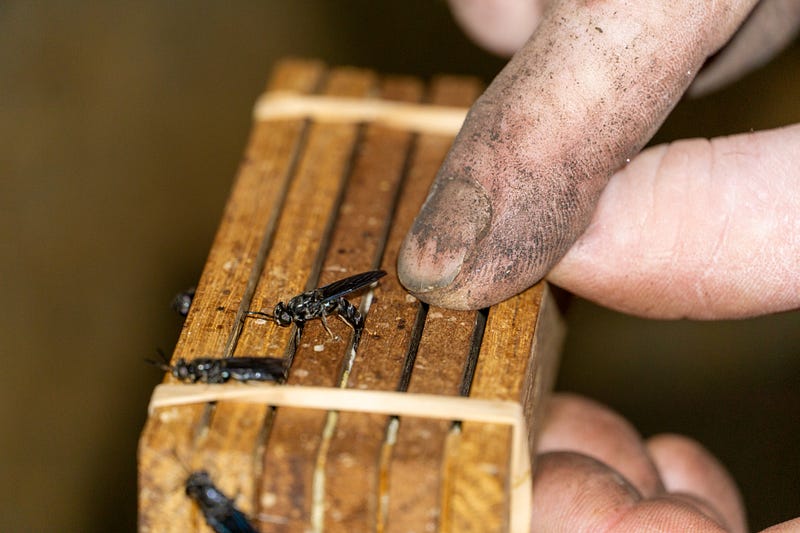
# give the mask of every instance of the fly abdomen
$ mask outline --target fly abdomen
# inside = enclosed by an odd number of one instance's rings
[[[358,331],[364,327],[365,319],[364,317],[354,305],[343,297],[339,299],[338,306],[338,316],[356,331]]]

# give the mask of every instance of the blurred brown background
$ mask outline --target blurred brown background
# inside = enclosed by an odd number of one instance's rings
[[[168,307],[173,294],[197,281],[247,138],[251,107],[276,59],[288,55],[322,58],[332,64],[350,64],[426,77],[439,72],[473,74],[488,80],[504,63],[472,46],[452,23],[445,2],[420,0],[386,3],[318,0],[290,2],[54,2],[6,1],[0,4],[0,226],[3,370],[0,385],[2,483],[0,487],[0,531],[118,531],[135,529],[135,451],[150,392],[161,374],[141,361],[159,347],[171,351],[181,324]],[[575,300],[568,310],[570,332],[558,387],[588,394],[622,411],[647,435],[664,430],[686,433],[700,440],[726,463],[742,487],[754,529],[800,513],[800,312],[743,321],[715,323],[657,322],[630,318]],[[727,90],[704,99],[682,103],[659,135],[658,140],[739,132],[800,121],[799,46],[792,47],[775,62]]]

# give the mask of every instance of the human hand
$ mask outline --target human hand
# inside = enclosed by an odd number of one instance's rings
[[[475,40],[497,51],[514,51],[534,28],[538,28],[472,108],[401,251],[397,271],[405,287],[425,301],[452,308],[482,308],[514,295],[545,276],[572,292],[615,309],[644,316],[708,318],[740,317],[800,307],[800,276],[796,275],[800,254],[800,126],[709,140],[687,140],[640,151],[694,79],[694,91],[710,90],[769,57],[789,40],[800,23],[800,4],[794,0],[728,0],[713,2],[648,0],[601,2],[571,0],[470,2],[451,0],[456,17]],[[726,44],[710,67],[694,78],[704,61]]]
[[[539,442],[537,462],[533,482],[532,530],[554,532],[606,531],[719,532],[742,532],[747,530],[745,514],[739,493],[734,482],[723,466],[699,444],[687,438],[675,435],[658,435],[643,441],[634,428],[619,415],[592,401],[575,395],[560,394],[551,398]],[[800,518],[769,528],[767,532],[797,531],[800,526]]]

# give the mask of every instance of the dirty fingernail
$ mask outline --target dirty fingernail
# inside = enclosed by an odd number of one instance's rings
[[[459,273],[466,258],[489,229],[491,218],[491,204],[484,188],[470,178],[445,178],[438,179],[415,221],[400,250],[398,260],[398,275],[401,282],[409,291],[416,293],[426,293],[449,286]]]

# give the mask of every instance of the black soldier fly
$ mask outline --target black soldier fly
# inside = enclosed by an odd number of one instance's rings
[[[334,282],[322,287],[305,292],[290,299],[288,303],[280,302],[274,307],[273,314],[256,311],[248,311],[248,316],[262,316],[272,320],[281,327],[287,327],[294,323],[300,330],[306,321],[319,318],[330,336],[334,337],[328,326],[326,316],[336,314],[359,335],[364,328],[365,318],[352,303],[344,297],[349,294],[372,284],[387,274],[382,270],[375,270],[354,275]]]
[[[146,361],[170,373],[179,380],[194,383],[199,382],[211,384],[217,384],[224,383],[231,379],[244,382],[249,381],[270,381],[283,382],[286,377],[286,371],[283,359],[271,357],[241,357],[219,358],[199,358],[188,361],[182,358],[177,359],[174,365],[170,365],[163,353],[159,352],[165,362],[160,362],[147,359]]]
[[[184,319],[188,314],[196,291],[195,287],[191,287],[186,290],[179,293],[174,297],[171,303],[171,308]]]
[[[250,524],[245,514],[236,508],[234,501],[225,496],[212,482],[209,475],[206,471],[197,471],[190,474],[185,484],[186,493],[200,508],[208,525],[217,533],[257,533],[256,529]]]

